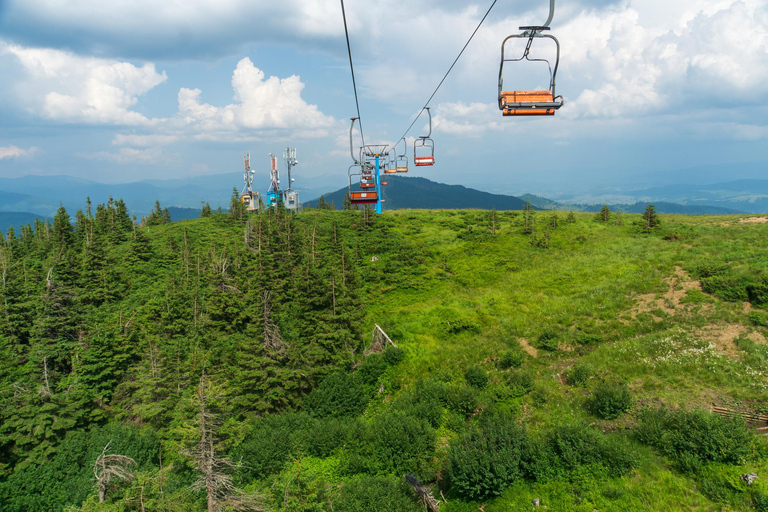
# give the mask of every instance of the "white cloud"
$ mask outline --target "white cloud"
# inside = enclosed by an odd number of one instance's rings
[[[13,158],[26,156],[34,154],[40,149],[36,147],[32,147],[28,149],[23,149],[12,145],[4,147],[0,147],[0,160],[7,158]]]
[[[15,56],[25,69],[27,76],[17,89],[19,95],[31,111],[51,120],[68,123],[133,125],[149,125],[156,122],[130,109],[137,103],[139,97],[166,80],[166,75],[155,70],[154,64],[146,63],[139,67],[127,62],[89,57],[82,57],[69,52],[47,48],[27,48],[0,43],[0,52]]]
[[[238,62],[231,81],[236,103],[218,107],[202,102],[200,89],[181,89],[178,94],[179,120],[189,129],[208,139],[216,139],[229,132],[238,131],[245,134],[264,131],[281,131],[290,130],[296,137],[305,138],[328,136],[331,130],[338,131],[341,126],[332,117],[324,115],[316,105],[307,104],[300,95],[305,86],[297,75],[282,79],[274,76],[265,79],[265,74],[246,57]]]
[[[120,145],[139,147],[144,147],[165,146],[176,142],[180,140],[180,136],[174,135],[150,134],[146,135],[130,134],[123,134],[117,133],[112,141],[112,145],[122,146]]]
[[[101,152],[79,155],[85,158],[95,160],[103,160],[123,164],[137,164],[150,165],[167,164],[171,162],[171,159],[163,154],[159,148],[138,149],[134,148],[121,148],[116,152]]]

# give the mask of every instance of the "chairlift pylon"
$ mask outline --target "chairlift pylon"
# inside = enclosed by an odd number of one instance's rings
[[[547,21],[542,26],[521,26],[522,33],[511,35],[504,39],[501,46],[501,57],[498,86],[498,97],[499,107],[504,116],[528,116],[553,115],[563,104],[563,96],[556,96],[555,89],[556,76],[559,65],[560,51],[559,41],[553,35],[541,33],[550,29],[549,25],[554,15],[554,0],[550,0],[550,9]],[[547,64],[550,76],[549,90],[504,90],[503,83],[503,72],[505,62],[520,62],[524,60],[530,62],[543,62]],[[536,38],[541,39],[545,38],[554,41],[556,52],[554,68],[547,59],[530,57],[530,50]],[[508,40],[517,38],[527,39],[525,48],[522,55],[518,58],[505,58],[505,47]]]
[[[429,166],[434,165],[434,142],[431,138],[432,126],[432,121],[430,107],[425,107],[429,117],[429,131],[428,135],[419,137],[418,139],[414,140],[414,164],[417,166]]]

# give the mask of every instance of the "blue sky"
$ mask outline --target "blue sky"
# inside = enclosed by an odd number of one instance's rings
[[[349,164],[348,123],[355,109],[339,2],[332,0],[190,0],[184,1],[0,0],[0,177],[64,174],[108,183],[240,172],[245,150],[266,184],[270,152],[281,154],[286,145],[299,148],[296,182],[326,180],[331,188],[343,187]],[[768,2],[755,0],[559,0],[551,30],[563,45],[557,89],[567,102],[554,118],[503,119],[496,104],[500,41],[523,25],[540,23],[547,17],[547,1],[500,0],[433,102],[436,166],[410,170],[412,175],[510,193],[536,192],[627,180],[645,172],[733,162],[764,161],[768,128]],[[394,143],[414,118],[490,5],[450,0],[347,0],[346,5],[366,141]],[[523,89],[545,86],[542,70],[505,68],[505,77]],[[415,137],[427,128],[420,119],[409,135]]]

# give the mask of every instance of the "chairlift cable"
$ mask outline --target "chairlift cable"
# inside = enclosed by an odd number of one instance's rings
[[[424,111],[428,106],[458,61],[493,8],[498,0],[494,0],[466,43],[434,91],[411,124],[402,136],[396,140],[399,140],[403,138],[408,134]]]
[[[344,24],[347,46],[352,79],[357,112],[358,122],[363,146],[365,146],[363,131],[360,112],[359,103],[353,64],[348,28],[344,4],[344,0],[340,0]]]

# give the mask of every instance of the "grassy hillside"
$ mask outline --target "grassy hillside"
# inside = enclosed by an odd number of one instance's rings
[[[215,453],[237,464],[222,471],[241,492],[216,497],[243,511],[247,500],[265,510],[422,511],[401,475],[412,472],[439,498],[444,495],[443,512],[532,510],[534,499],[550,510],[768,510],[768,443],[738,420],[712,415],[712,406],[765,414],[768,408],[768,249],[765,217],[663,215],[660,228],[641,230],[634,214],[615,214],[604,224],[591,213],[535,212],[529,220],[519,211],[390,211],[378,217],[365,211],[308,210],[290,217],[224,215],[145,227],[104,243],[106,255],[115,285],[111,292],[92,286],[88,243],[76,252],[80,277],[67,286],[72,318],[45,301],[53,292],[44,277],[53,264],[54,283],[70,279],[56,261],[62,253],[23,240],[3,249],[1,261],[34,273],[4,285],[6,304],[0,317],[2,404],[0,499],[4,510],[29,510],[37,495],[49,496],[52,509],[95,510],[205,510],[206,492],[192,485],[201,473],[194,454],[205,438],[200,426],[201,393],[216,430]],[[111,484],[105,503],[99,504],[92,486],[93,461],[110,438],[115,451],[136,459],[135,480]],[[373,326],[379,325],[397,346],[380,350]],[[761,477],[749,487],[738,476],[754,472]],[[41,485],[51,473],[70,475]],[[20,334],[24,314],[32,327]]]

